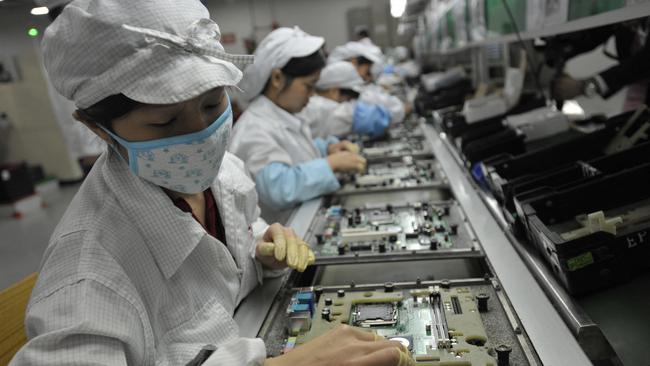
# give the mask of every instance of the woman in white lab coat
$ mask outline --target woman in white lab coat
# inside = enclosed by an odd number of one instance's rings
[[[383,61],[381,51],[377,46],[371,45],[358,41],[352,41],[343,45],[335,47],[330,54],[328,58],[328,63],[340,61],[347,61],[352,63],[356,68],[359,74],[366,83],[363,87],[359,99],[360,100],[370,104],[383,105],[390,113],[392,123],[402,122],[407,114],[413,109],[409,104],[403,102],[398,98],[389,94],[380,86],[373,83],[373,78],[371,70],[374,66],[380,66]]]
[[[225,86],[237,84],[242,75],[234,63],[250,62],[250,56],[227,55],[219,42],[220,31],[200,1],[188,0],[133,1],[129,0],[81,0],[70,3],[45,33],[43,43],[44,64],[55,88],[79,107],[74,116],[112,147],[98,159],[52,236],[26,312],[26,329],[29,340],[12,361],[10,365],[185,365],[205,347],[208,365],[256,365],[341,364],[334,351],[345,345],[354,358],[379,357],[383,364],[395,365],[405,354],[388,341],[372,342],[374,336],[343,327],[294,351],[295,355],[267,359],[263,340],[241,338],[232,316],[236,307],[269,271],[290,267],[302,271],[314,258],[312,252],[290,229],[260,221],[254,185],[243,171],[243,162],[225,151],[233,121]]]
[[[357,100],[363,88],[364,81],[359,75],[354,65],[346,61],[339,61],[328,64],[322,71],[319,79],[315,86],[316,92],[310,99],[308,104],[297,116],[307,122],[310,126],[313,137],[342,136],[347,136],[352,133],[374,137],[381,136],[390,125],[390,115],[387,109],[380,105],[375,105]]]
[[[280,28],[270,33],[260,44],[255,52],[256,62],[246,68],[244,77],[239,86],[244,92],[243,98],[252,101],[235,125],[229,150],[243,160],[254,178],[260,198],[263,218],[285,223],[296,204],[335,191],[341,187],[334,172],[359,171],[365,169],[365,159],[358,155],[356,145],[332,137],[313,139],[308,124],[296,116],[307,104],[325,62],[321,49],[324,42],[323,38],[309,35],[297,28]]]

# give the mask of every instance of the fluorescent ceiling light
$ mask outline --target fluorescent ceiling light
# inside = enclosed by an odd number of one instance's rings
[[[406,8],[407,2],[407,0],[390,0],[390,8],[391,14],[394,18],[398,18],[402,16]]]
[[[31,14],[34,15],[45,15],[49,13],[49,9],[46,7],[36,7],[31,10]]]

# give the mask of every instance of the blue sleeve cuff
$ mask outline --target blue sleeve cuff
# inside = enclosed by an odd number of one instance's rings
[[[340,139],[335,136],[331,135],[327,137],[326,141],[328,145],[333,144],[339,143],[340,141]]]
[[[353,131],[356,133],[373,137],[381,136],[389,126],[391,120],[389,111],[383,106],[370,104],[360,101],[358,101],[355,107],[353,117]]]
[[[326,159],[317,159],[292,166],[283,163],[275,162],[269,164],[262,169],[255,178],[258,193],[262,202],[274,209],[281,210],[289,208],[300,203],[325,194],[331,193],[339,189],[340,185]]]
[[[327,150],[328,146],[332,144],[339,143],[340,141],[337,137],[333,136],[329,136],[325,139],[319,137],[314,139],[313,142],[316,147],[319,151],[321,157],[325,157],[329,155]]]

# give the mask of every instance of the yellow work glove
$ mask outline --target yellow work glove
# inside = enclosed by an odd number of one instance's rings
[[[285,227],[277,223],[270,226],[265,233],[261,242],[257,243],[256,253],[256,257],[258,261],[268,268],[273,269],[281,269],[287,267],[303,272],[307,267],[315,262],[315,256],[309,245],[296,235],[293,229]]]

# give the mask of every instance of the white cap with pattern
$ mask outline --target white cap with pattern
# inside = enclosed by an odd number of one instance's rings
[[[284,27],[279,28],[271,32],[261,41],[254,54],[255,58],[255,62],[247,67],[239,87],[243,90],[242,97],[246,100],[250,101],[263,92],[263,89],[270,77],[272,70],[284,67],[292,58],[309,56],[320,49],[324,43],[324,38],[310,35],[296,26],[292,28]]]
[[[345,61],[339,61],[337,62],[329,63],[321,71],[320,77],[315,86],[320,90],[326,90],[332,88],[349,89],[360,92],[365,81],[363,80],[352,63]]]
[[[130,0],[76,0],[69,4],[52,25],[47,28],[42,42],[45,67],[54,86],[62,95],[74,101],[78,108],[87,108],[109,96],[121,93],[138,102],[153,104],[170,104],[188,100],[216,87],[237,85],[243,74],[235,64],[242,66],[253,62],[253,55],[228,55],[219,41],[221,35],[218,25],[210,19],[207,9],[197,0],[158,0],[154,1]]]
[[[382,52],[377,46],[358,41],[351,41],[343,45],[335,47],[331,52],[328,58],[328,63],[345,60],[349,60],[361,56],[376,64],[382,63]]]

